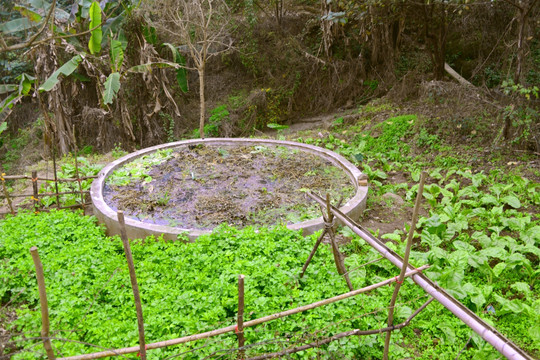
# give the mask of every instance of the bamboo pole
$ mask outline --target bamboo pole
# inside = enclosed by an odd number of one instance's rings
[[[427,177],[427,173],[423,170],[421,177],[414,208],[412,220],[409,232],[402,266],[398,281],[396,281],[392,297],[390,302],[389,309],[388,320],[387,325],[392,327],[394,318],[394,309],[395,305],[401,285],[403,282],[404,278],[409,262],[410,251],[418,217],[419,210],[421,203],[425,181]],[[389,347],[390,345],[391,332],[386,332],[385,343],[383,355],[383,360],[388,360]]]
[[[355,335],[360,336],[379,334],[384,332],[389,333],[392,331],[397,330],[409,325],[410,321],[429,305],[435,298],[430,298],[408,318],[404,322],[394,326],[371,330],[361,330],[357,329],[340,333],[328,338],[318,340],[314,342],[301,346],[284,350],[284,351],[265,354],[249,358],[248,360],[261,360],[281,357],[312,348],[321,346],[342,338]]]
[[[13,205],[11,199],[7,190],[7,185],[6,187],[4,173],[1,174],[1,178],[3,189],[4,195],[8,203],[9,208],[12,215],[15,215],[15,211],[13,207]]]
[[[31,197],[35,194],[33,193],[26,193],[22,194],[10,195],[11,198],[27,197]],[[58,196],[59,195],[79,194],[81,192],[77,191],[66,191],[64,192],[58,192]],[[57,194],[56,192],[52,193],[42,193],[38,195],[42,197],[47,196],[56,196]],[[82,192],[85,193],[90,193],[89,189]],[[42,180],[44,179],[39,179]]]
[[[520,348],[491,325],[487,323],[437,284],[421,273],[411,276],[412,280],[468,326],[491,345],[505,357],[517,360],[532,360],[532,357]],[[345,225],[358,235],[383,256],[396,266],[401,268],[403,263],[401,257],[395,252],[353,220],[338,209],[332,206],[332,213]],[[315,194],[308,193],[308,196],[320,204],[324,204],[324,200]],[[408,269],[414,269],[409,263]]]
[[[354,290],[343,261],[343,258],[339,250],[335,237],[334,229],[332,225],[333,224],[334,216],[331,211],[330,197],[327,192],[326,199],[326,208],[327,214],[325,223],[325,227],[329,235],[333,254],[337,270],[340,275],[344,276],[348,287],[350,291]]]
[[[81,209],[85,210],[84,209],[84,195],[81,180],[79,176],[78,163],[77,154],[75,154],[75,167],[77,182],[78,182],[81,199]]]
[[[81,205],[80,204],[77,204],[68,206],[60,207],[56,207],[56,209],[65,209],[76,208],[80,208]],[[41,211],[39,212],[50,212],[50,209],[45,208],[43,208],[39,210]],[[0,212],[0,216],[4,215],[11,214],[10,212]],[[93,204],[90,202],[88,202],[82,205],[86,206]]]
[[[49,360],[55,360],[55,356],[52,347],[50,339],[49,330],[50,330],[47,298],[46,291],[43,268],[36,245],[30,249],[30,252],[35,266],[40,300],[42,323],[41,337],[43,338],[43,343]]]
[[[118,211],[117,213],[118,221],[120,225],[120,234],[123,244],[129,269],[131,284],[133,292],[136,309],[139,335],[139,353],[141,360],[146,360],[146,348],[144,330],[144,325],[142,307],[140,297],[132,255],[126,231],[123,211]]]
[[[238,343],[239,350],[237,358],[240,359],[244,359],[245,353],[243,349],[245,342],[243,328],[244,330],[244,303],[245,299],[244,294],[244,275],[239,275],[238,284],[238,295],[239,293],[238,302],[237,329]]]
[[[326,228],[325,228],[319,237],[311,252],[302,269],[299,277],[303,279],[305,272],[317,250],[319,246],[327,232]]]
[[[81,208],[82,205],[83,209],[85,205],[86,206],[93,204],[90,202],[82,204],[68,205],[70,206],[61,206],[56,208],[59,209],[66,209],[77,208]]]
[[[33,177],[26,175],[7,175],[3,177],[7,180],[15,180],[30,179]],[[74,182],[78,180],[79,179],[73,178],[65,178],[63,179],[57,179],[58,182]],[[87,176],[79,178],[82,180],[92,179],[95,179],[99,176],[93,175],[91,176]],[[40,180],[45,181],[55,181],[54,179],[46,178],[40,178]]]
[[[378,283],[330,298],[326,299],[307,305],[277,313],[260,318],[248,321],[243,323],[244,328],[250,327],[312,309],[352,297],[362,293],[368,292],[377,288],[388,285],[396,281],[396,276]],[[166,347],[194,341],[228,333],[236,330],[236,325],[230,326],[206,332],[154,343],[147,344],[147,350]],[[112,356],[122,355],[137,352],[140,348],[137,346],[94,353],[61,358],[57,360],[89,360]],[[408,272],[404,275],[408,277],[418,273],[428,268],[428,264]]]
[[[32,182],[33,194],[32,198],[34,205],[34,211],[37,213],[39,209],[39,201],[38,186],[38,182],[37,184],[38,178],[37,171],[32,171]]]
[[[55,148],[56,146],[54,143],[52,149],[53,160],[54,180],[55,189],[57,205],[59,207],[61,206],[60,203],[58,185],[57,173],[56,160],[56,152]]]

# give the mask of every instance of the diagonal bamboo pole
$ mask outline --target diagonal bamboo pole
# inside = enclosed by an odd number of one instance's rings
[[[142,307],[141,303],[139,290],[137,282],[133,259],[130,247],[128,238],[126,232],[124,216],[123,211],[118,211],[117,213],[121,236],[129,269],[130,277],[134,298],[136,309],[138,325],[139,335],[139,352],[141,360],[146,360],[146,350],[144,330],[144,325]]]
[[[43,268],[36,245],[30,249],[30,251],[35,266],[39,292],[41,312],[42,321],[42,325],[41,336],[43,339],[43,343],[49,360],[56,360],[55,355],[53,351],[49,333],[50,328],[47,298],[46,293],[46,287],[45,285]]]
[[[333,225],[334,220],[334,216],[331,211],[330,197],[328,193],[326,195],[326,208],[327,214],[325,218],[325,228],[329,235],[333,254],[338,273],[344,277],[346,281],[348,287],[350,291],[354,290],[346,269],[344,263],[343,258],[339,250],[339,248],[335,239],[335,233]]]
[[[409,231],[403,262],[398,282],[396,281],[393,293],[389,307],[388,321],[387,324],[389,327],[393,325],[394,315],[394,308],[401,285],[403,282],[405,273],[407,269],[409,262],[410,251],[418,217],[419,210],[423,193],[424,186],[427,175],[426,171],[422,172],[414,209],[413,213],[412,222]],[[383,360],[387,360],[389,351],[391,332],[386,332],[385,343],[383,355]]]
[[[317,250],[319,246],[327,232],[326,228],[325,228],[319,237],[311,252],[302,269],[299,277],[303,279],[305,272]]]
[[[420,273],[412,276],[412,280],[468,326],[489,343],[498,351],[507,358],[518,360],[532,360],[532,357],[503,335],[496,329],[487,323],[477,315],[453,297],[446,291],[424,275]],[[332,206],[332,211],[337,218],[363,239],[382,255],[396,266],[401,267],[403,263],[401,257],[357,223],[338,209]],[[320,204],[324,204],[324,200],[315,194],[308,193],[308,196]],[[414,268],[409,264],[408,269]]]
[[[301,346],[284,350],[284,351],[260,355],[246,359],[249,360],[262,360],[272,358],[280,358],[286,355],[306,350],[312,348],[321,346],[348,336],[362,336],[378,334],[386,332],[387,333],[397,330],[409,325],[410,321],[429,305],[435,298],[430,298],[408,318],[404,322],[394,326],[371,330],[361,330],[357,329],[340,333],[328,338],[323,339]]]
[[[377,288],[388,285],[396,281],[396,276],[378,283],[330,298],[326,299],[307,305],[277,313],[260,318],[244,322],[244,328],[250,327],[288,316],[352,297],[362,293],[368,292]],[[147,344],[147,349],[156,349],[180,344],[203,339],[235,331],[237,325],[230,326],[206,332],[154,343]],[[68,357],[57,359],[60,360],[91,360],[111,356],[123,355],[136,352],[140,349],[137,345],[132,347],[124,348]],[[428,264],[423,266],[409,271],[404,275],[407,277],[415,275],[428,268]]]

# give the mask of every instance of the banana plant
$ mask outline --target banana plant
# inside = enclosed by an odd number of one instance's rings
[[[23,73],[17,77],[19,84],[5,84],[0,86],[0,94],[8,93],[9,95],[0,102],[0,123],[4,122],[10,114],[12,110],[14,105],[24,96],[28,95],[35,81],[34,77],[25,73]]]

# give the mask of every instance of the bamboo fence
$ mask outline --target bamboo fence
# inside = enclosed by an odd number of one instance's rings
[[[379,240],[370,235],[366,235],[357,224],[330,204],[329,198],[324,199],[309,193],[311,198],[320,204],[325,223],[325,229],[315,245],[300,272],[300,276],[304,275],[324,236],[329,235],[336,267],[338,271],[344,278],[351,291],[343,294],[291,309],[248,321],[244,320],[244,275],[238,275],[238,304],[236,324],[178,338],[151,343],[146,343],[144,329],[143,314],[135,272],[135,268],[126,234],[124,221],[120,221],[121,235],[129,268],[132,288],[134,296],[139,332],[139,343],[135,346],[117,349],[108,349],[97,352],[66,357],[56,358],[50,341],[72,341],[68,339],[57,338],[49,334],[49,321],[43,273],[37,250],[34,246],[31,250],[36,266],[42,317],[41,339],[49,360],[88,360],[136,353],[145,360],[148,350],[163,348],[214,337],[229,333],[235,333],[239,347],[222,351],[227,352],[237,352],[236,359],[245,359],[246,352],[253,344],[245,344],[244,329],[337,302],[388,285],[394,284],[394,291],[388,307],[388,322],[385,328],[363,330],[353,329],[299,346],[289,347],[281,351],[256,355],[249,360],[259,360],[286,356],[301,351],[321,346],[349,336],[361,336],[386,333],[384,352],[385,359],[389,355],[390,334],[394,331],[404,328],[435,299],[446,307],[489,342],[500,352],[510,358],[527,360],[532,358],[485,323],[480,329],[475,322],[482,322],[473,312],[466,312],[465,307],[426,277],[421,272],[430,265],[415,268],[407,261],[422,193],[420,189],[417,196],[411,228],[408,238],[405,256],[402,258],[387,247]],[[335,217],[362,237],[373,247],[400,269],[399,275],[354,291],[348,277],[349,272],[345,267],[343,259],[334,237]],[[399,324],[393,324],[393,312],[402,281],[409,277],[429,294],[429,299],[422,305],[405,321]],[[500,347],[498,343],[491,338],[496,335],[504,346]],[[425,179],[424,173],[419,188],[422,189]],[[119,212],[118,217],[123,220],[123,213]]]
[[[22,198],[26,198],[31,201],[26,205],[31,208],[36,212],[50,211],[51,208],[60,209],[75,209],[73,208],[83,209],[92,203],[86,200],[87,196],[90,192],[89,190],[83,190],[82,181],[97,178],[97,176],[79,176],[79,171],[78,162],[75,160],[75,178],[58,178],[56,168],[54,165],[54,177],[38,177],[37,171],[32,171],[31,175],[10,175],[0,174],[0,180],[2,183],[2,192],[0,192],[0,199],[6,200],[9,211],[0,212],[0,217],[9,214],[15,215],[20,207],[14,205],[14,199]],[[7,181],[15,181],[17,180],[23,180],[31,181],[32,192],[12,193],[8,191]],[[61,195],[78,195],[78,203],[69,205],[62,206]],[[66,191],[59,191],[58,186],[59,183],[72,183],[74,182],[78,183],[78,190]],[[53,185],[54,192],[39,192],[40,184]],[[50,206],[45,206],[41,200],[46,197],[55,197],[55,203]]]

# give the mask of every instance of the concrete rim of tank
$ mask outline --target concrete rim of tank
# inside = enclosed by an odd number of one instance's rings
[[[201,139],[187,140],[163,144],[143,149],[129,154],[106,165],[98,175],[98,178],[93,181],[90,192],[93,205],[94,213],[100,223],[105,224],[109,235],[115,235],[120,233],[117,218],[117,213],[106,204],[103,197],[103,190],[106,178],[114,171],[122,165],[148,153],[161,149],[190,145],[204,144],[211,145],[245,145],[249,146],[266,145],[283,146],[308,152],[324,158],[343,170],[348,176],[356,191],[355,195],[339,209],[344,213],[348,215],[355,220],[359,218],[366,206],[368,187],[359,185],[359,181],[368,178],[351,163],[343,157],[331,151],[315,146],[296,142],[267,139],[227,138],[210,138]],[[144,238],[150,235],[162,236],[167,240],[176,240],[179,234],[185,234],[192,241],[203,234],[209,234],[212,230],[186,229],[140,222],[126,217],[125,221],[128,238]],[[303,235],[308,235],[323,228],[324,224],[322,217],[317,218],[289,225],[287,227],[294,230],[303,230]]]

